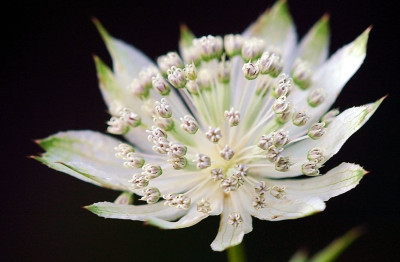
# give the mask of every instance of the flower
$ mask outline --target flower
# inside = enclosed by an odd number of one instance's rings
[[[340,49],[328,59],[329,29],[327,16],[323,16],[297,45],[295,29],[284,1],[279,1],[241,34],[195,38],[186,26],[181,27],[180,53],[170,52],[157,59],[157,65],[136,49],[109,35],[98,21],[94,21],[112,56],[113,71],[98,58],[94,57],[102,94],[111,115],[107,130],[111,134],[122,135],[126,142],[92,131],[76,131],[60,132],[38,142],[47,152],[35,158],[52,168],[93,184],[124,192],[113,202],[98,202],[85,208],[102,217],[145,221],[155,226],[167,229],[189,227],[212,215],[221,215],[220,230],[211,245],[213,250],[220,251],[240,243],[244,235],[252,230],[252,217],[272,221],[300,218],[325,210],[325,201],[355,187],[366,172],[360,165],[343,163],[324,174],[320,174],[320,168],[337,152],[347,139],[367,121],[384,99],[363,106],[350,108],[339,114],[337,109],[327,112],[345,84],[361,65],[365,57],[369,28],[351,43]],[[139,195],[143,205],[133,205],[133,194]]]

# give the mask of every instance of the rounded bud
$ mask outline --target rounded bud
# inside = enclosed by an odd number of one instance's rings
[[[157,63],[162,72],[162,73],[166,75],[169,69],[173,66],[179,68],[183,68],[184,65],[183,62],[179,56],[176,52],[170,52],[165,55],[161,56],[157,59]]]
[[[180,118],[181,122],[182,122],[181,127],[183,130],[190,134],[195,134],[199,128],[199,127],[197,123],[194,118],[188,115],[186,115],[182,118]]]
[[[153,121],[155,125],[165,130],[165,131],[169,131],[173,129],[174,127],[174,122],[171,118],[153,117]]]
[[[160,102],[158,101],[155,102],[156,106],[155,105],[155,109],[159,116],[160,116],[163,118],[170,118],[172,115],[172,109],[170,105],[168,104],[166,99],[164,98],[162,98]]]
[[[215,128],[209,127],[209,129],[205,134],[208,140],[214,143],[218,143],[218,141],[222,138],[222,134],[220,128]]]
[[[128,182],[132,183],[134,189],[143,188],[148,186],[149,182],[149,181],[145,176],[145,175],[138,173],[137,173],[132,176],[132,178]]]
[[[193,80],[189,80],[186,85],[187,90],[191,93],[190,94],[194,95],[198,95],[200,90],[201,93],[201,90],[197,82],[198,81]]]
[[[176,88],[184,88],[187,82],[186,74],[185,71],[180,68],[178,68],[174,66],[173,66],[167,71],[168,75],[168,81]]]
[[[288,171],[291,165],[291,164],[288,157],[279,156],[275,163],[275,168],[277,171],[284,172]]]
[[[325,124],[326,123],[322,122],[320,123],[315,123],[309,128],[308,132],[308,136],[313,139],[315,140],[320,138],[326,133]]]
[[[171,142],[169,146],[170,148],[168,155],[172,157],[181,157],[185,155],[186,155],[187,151],[187,147],[184,145],[180,143],[175,142]]]
[[[186,168],[187,163],[187,159],[184,157],[176,157],[166,160],[171,164],[174,169],[179,170],[184,168],[185,166]]]
[[[147,202],[147,204],[151,204],[155,203],[160,199],[161,195],[159,189],[155,188],[147,188],[143,190],[144,196],[139,200],[143,200]]]
[[[128,153],[132,153],[135,152],[135,149],[131,146],[127,144],[121,143],[116,147],[114,149],[117,151],[115,155],[118,158],[126,159],[128,154]]]
[[[238,111],[234,111],[234,110],[233,106],[230,110],[231,111],[226,111],[225,110],[224,115],[229,123],[231,127],[236,126],[239,124],[240,120],[240,113]]]
[[[132,127],[136,127],[140,125],[141,123],[141,117],[138,115],[134,113],[129,109],[128,108],[124,108],[121,112],[121,118],[125,123],[127,125]]]
[[[261,136],[257,145],[260,148],[264,150],[268,150],[273,144],[273,137],[274,133],[272,133],[268,135],[263,135]]]
[[[218,67],[217,72],[218,81],[225,84],[229,83],[230,79],[231,69],[231,63],[228,61],[224,61],[220,63],[219,63]]]
[[[259,68],[255,65],[253,63],[249,62],[250,63],[245,63],[242,68],[242,70],[246,79],[251,80],[252,80],[256,79],[259,73]]]
[[[228,161],[229,160],[233,157],[234,153],[234,152],[228,145],[224,145],[226,146],[220,151],[220,156],[226,160]]]
[[[222,180],[224,176],[223,173],[222,169],[220,168],[215,168],[217,169],[212,169],[211,172],[211,178],[215,181]]]
[[[317,161],[313,160],[302,165],[302,172],[304,175],[311,176],[318,176],[320,174],[319,169],[319,165]]]
[[[146,164],[142,167],[143,173],[141,174],[144,174],[148,180],[154,179],[162,174],[162,170],[161,166],[154,164]]]
[[[186,77],[190,80],[196,80],[197,76],[197,71],[195,66],[193,62],[192,64],[187,64],[185,68],[184,67],[185,74],[186,72]]]
[[[224,45],[225,51],[228,56],[232,57],[241,53],[241,51],[243,44],[244,40],[242,36],[240,34],[232,35],[234,34],[224,35]]]
[[[274,53],[265,52],[257,62],[257,66],[259,67],[261,75],[262,74],[268,74],[273,77],[276,77],[282,72],[283,68],[283,61],[282,63],[281,58],[278,54]]]
[[[283,150],[282,148],[278,148],[274,146],[270,146],[267,151],[267,156],[266,154],[267,159],[271,162],[275,162],[280,158],[280,154]]]
[[[137,79],[134,79],[130,85],[129,84],[128,88],[134,96],[135,96],[141,99],[146,98],[148,97],[149,93],[149,87],[148,87],[143,83]]]
[[[210,157],[207,156],[203,154],[198,154],[197,153],[195,162],[197,162],[197,166],[199,169],[203,169],[207,168],[211,166],[211,161]]]
[[[108,124],[107,131],[108,132],[112,134],[119,135],[121,135],[126,134],[129,130],[129,125],[128,127],[124,120],[118,117],[114,117],[114,116],[106,123]]]
[[[323,151],[321,149],[317,148],[314,148],[310,150],[307,155],[307,159],[311,161],[317,161],[319,163],[323,161],[324,160]]]
[[[281,74],[278,78],[278,82],[277,84],[273,86],[273,91],[272,95],[276,98],[278,98],[282,96],[286,96],[287,97],[290,93],[292,89],[292,80],[289,76],[285,74]]]
[[[312,91],[309,95],[307,99],[308,103],[311,107],[316,107],[322,103],[325,99],[325,97],[324,92],[322,88],[320,88]]]
[[[139,80],[145,87],[150,88],[151,88],[152,84],[152,78],[156,76],[159,72],[157,68],[154,66],[150,66],[140,71],[138,75]]]
[[[310,117],[304,112],[297,112],[293,114],[292,119],[292,123],[297,126],[303,126],[309,121]]]
[[[147,133],[149,133],[148,140],[150,142],[156,143],[160,137],[167,138],[167,134],[166,131],[161,128],[154,126],[152,126],[152,130],[146,130]]]
[[[123,163],[124,167],[131,168],[141,168],[145,162],[145,159],[142,157],[132,152],[131,152],[129,153],[128,153],[126,158],[124,159],[127,160]]]
[[[282,129],[276,132],[275,133],[273,137],[272,142],[275,147],[280,147],[280,148],[286,145],[289,141],[289,132]]]
[[[280,114],[286,112],[290,109],[290,103],[287,101],[286,96],[281,96],[275,101],[272,107],[274,112],[277,114]]]
[[[154,152],[162,154],[167,154],[169,150],[169,142],[166,138],[162,137],[159,137],[156,141],[152,141],[154,142],[154,146],[152,148]]]
[[[199,39],[197,39],[193,40],[193,45],[198,47],[201,51],[201,56],[204,61],[209,61],[215,58],[219,59],[222,54],[223,48],[223,42],[221,37],[219,36],[214,36],[210,35],[208,36],[204,36]]]
[[[202,68],[204,69],[199,70],[197,81],[198,84],[200,88],[200,90],[206,89],[210,89],[211,88],[212,80],[212,76],[209,70]]]
[[[245,40],[242,46],[241,53],[242,57],[244,61],[249,61],[258,59],[261,55],[262,54],[265,47],[265,43],[263,40],[256,38],[250,38],[252,39]]]
[[[312,73],[308,63],[299,59],[300,60],[296,60],[293,66],[291,73],[293,77],[294,82],[303,90],[309,88],[311,84]]]
[[[332,110],[331,110],[322,116],[321,121],[325,123],[325,126],[328,126],[336,117],[339,113],[339,110],[338,109],[334,109]]]
[[[164,79],[161,75],[162,74],[157,74],[156,76],[152,77],[152,85],[155,90],[160,94],[164,96],[168,95],[170,93],[171,89],[169,85]]]

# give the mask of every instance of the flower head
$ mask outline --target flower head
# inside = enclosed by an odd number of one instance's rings
[[[107,131],[115,135],[122,135],[126,142],[93,131],[75,131],[61,132],[38,142],[47,152],[35,158],[53,168],[99,186],[124,191],[115,202],[98,202],[86,208],[101,217],[146,221],[161,228],[181,228],[191,226],[211,215],[221,215],[221,225],[216,238],[211,245],[212,249],[219,251],[241,242],[244,235],[252,230],[252,217],[271,221],[300,218],[324,210],[326,201],[355,187],[366,172],[357,164],[343,163],[324,174],[319,169],[337,152],[347,139],[367,121],[382,101],[348,109],[339,114],[338,110],[328,111],[343,87],[364,61],[369,29],[327,59],[329,31],[327,16],[322,17],[298,44],[294,27],[285,2],[280,0],[240,35],[194,37],[187,27],[183,27],[179,53],[171,52],[158,58],[156,64],[138,50],[109,35],[98,21],[94,21],[112,56],[113,71],[96,56],[95,60],[101,91],[110,113]],[[132,205],[132,194],[140,195],[143,205]]]

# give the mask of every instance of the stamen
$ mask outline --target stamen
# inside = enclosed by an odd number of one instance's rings
[[[228,145],[224,145],[226,146],[220,151],[220,156],[226,160],[228,161],[229,160],[233,157],[234,153],[234,152]]]
[[[157,74],[156,76],[152,77],[152,84],[154,89],[160,94],[164,96],[166,96],[170,93],[171,89],[167,82],[165,80],[161,75],[162,74]]]
[[[144,196],[139,200],[143,200],[147,202],[147,204],[151,204],[155,203],[160,199],[161,195],[161,194],[158,188],[147,188],[143,190]]]
[[[170,52],[165,55],[161,56],[157,59],[157,63],[162,72],[166,75],[168,71],[171,67],[183,68],[184,65],[183,62],[179,56],[176,52]]]
[[[127,144],[121,143],[116,147],[114,148],[116,152],[115,155],[118,158],[126,159],[128,154],[128,153],[135,152],[135,149],[131,146]]]
[[[326,128],[336,117],[339,113],[339,110],[338,109],[334,109],[332,110],[331,110],[322,116],[321,121],[321,122],[325,123]]]
[[[184,69],[185,72],[188,79],[189,80],[196,80],[197,76],[197,71],[195,66],[193,62],[192,64],[187,64],[185,68]]]
[[[211,164],[211,162],[210,157],[207,156],[203,154],[198,154],[197,153],[195,162],[197,162],[197,166],[199,169],[203,169],[208,168]]]
[[[232,57],[241,53],[241,51],[243,44],[244,40],[242,36],[240,34],[232,35],[234,34],[224,35],[224,45],[225,51],[228,55],[228,56]]]
[[[211,208],[210,202],[203,198],[201,199],[197,202],[197,211],[199,212],[206,213],[206,214],[211,212],[212,211]]]
[[[273,77],[276,77],[282,72],[283,68],[283,63],[280,56],[276,53],[272,52],[272,53],[268,52],[264,52],[260,59],[257,62],[257,66],[259,67],[261,74],[268,74]]]
[[[153,164],[148,163],[143,166],[142,169],[145,172],[141,173],[144,174],[148,180],[150,180],[156,178],[162,174],[162,169],[159,165]]]
[[[240,214],[241,213],[233,212],[229,215],[228,220],[228,224],[229,224],[236,228],[243,222],[242,218]]]
[[[265,43],[263,40],[256,38],[251,38],[251,39],[244,41],[243,46],[242,44],[241,54],[244,61],[249,61],[258,59],[261,56],[263,51],[265,47]]]
[[[212,169],[211,172],[211,178],[215,181],[222,180],[223,178],[223,173],[221,168],[215,168],[217,169]]]
[[[132,152],[131,152],[129,153],[128,153],[125,159],[126,161],[123,163],[124,167],[131,168],[140,168],[144,165],[145,161],[146,160],[142,157]]]
[[[322,122],[320,123],[316,123],[311,126],[308,131],[308,136],[313,139],[315,140],[320,138],[321,137],[326,133],[325,124],[326,123]]]
[[[323,90],[324,89],[320,88],[312,91],[309,95],[307,99],[308,103],[311,107],[316,107],[322,103],[325,99],[325,95]]]
[[[265,197],[261,195],[257,196],[253,199],[253,200],[252,204],[254,208],[258,210],[262,208],[265,208],[266,206],[266,202],[265,204],[266,200]]]
[[[187,209],[189,208],[191,203],[191,199],[183,194],[179,194],[173,193],[171,194],[165,195],[162,197],[166,200],[165,205],[167,205],[171,207],[175,207],[181,209]]]
[[[250,62],[243,64],[242,70],[246,79],[251,80],[252,80],[256,79],[259,73],[259,67],[254,64]]]
[[[291,165],[292,165],[289,160],[289,157],[287,157],[279,156],[275,163],[275,168],[277,171],[284,172],[288,171]]]
[[[222,137],[221,131],[220,128],[215,128],[209,127],[209,129],[205,134],[209,141],[213,142],[214,143],[218,143],[218,142]]]
[[[186,115],[182,118],[180,118],[181,122],[182,122],[181,127],[183,130],[190,134],[195,134],[199,128],[199,127],[197,123],[193,117],[188,115]]]
[[[286,194],[285,191],[286,187],[285,186],[281,186],[276,185],[272,186],[269,190],[271,195],[278,199],[280,199],[284,198],[285,194]]]
[[[146,98],[148,97],[149,93],[149,87],[148,87],[143,83],[137,79],[134,79],[130,85],[128,86],[128,90],[135,96],[141,99]]]
[[[272,95],[276,98],[278,98],[282,96],[286,96],[287,97],[290,93],[292,89],[292,83],[293,81],[288,75],[284,74],[280,74],[278,78],[278,84],[273,86],[273,91]]]
[[[309,116],[304,112],[297,112],[293,114],[292,119],[292,123],[297,126],[303,126],[308,122],[311,117]]]
[[[168,81],[176,88],[184,88],[187,82],[187,79],[185,71],[180,68],[178,68],[174,66],[173,66],[167,71],[168,75]]]
[[[239,124],[240,120],[240,115],[239,111],[234,111],[234,110],[233,106],[230,110],[231,111],[226,111],[225,110],[224,115],[228,121],[231,127],[236,126]]]
[[[266,185],[264,181],[260,181],[255,188],[255,191],[258,195],[262,195],[266,193],[269,189]]]
[[[144,174],[137,173],[133,175],[131,180],[127,181],[133,184],[133,188],[135,189],[147,187],[149,183],[149,181]]]
[[[162,98],[160,102],[158,101],[155,102],[156,106],[155,105],[155,109],[159,116],[160,116],[163,118],[170,118],[172,115],[172,109],[170,105],[168,104],[166,99],[164,98]]]
[[[297,60],[296,60],[294,64],[291,72],[293,77],[294,82],[302,89],[306,89],[310,87],[311,83],[312,73],[309,66],[308,62],[299,59]]]
[[[166,160],[171,164],[174,169],[179,170],[185,168],[187,165],[187,159],[184,157],[176,157]]]
[[[168,155],[172,157],[183,157],[187,152],[187,148],[186,146],[176,142],[171,142],[169,146],[169,150]]]

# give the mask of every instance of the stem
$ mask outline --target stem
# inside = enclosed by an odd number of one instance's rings
[[[246,262],[245,252],[244,250],[244,246],[243,242],[238,245],[234,246],[233,246],[227,249],[228,262]]]

